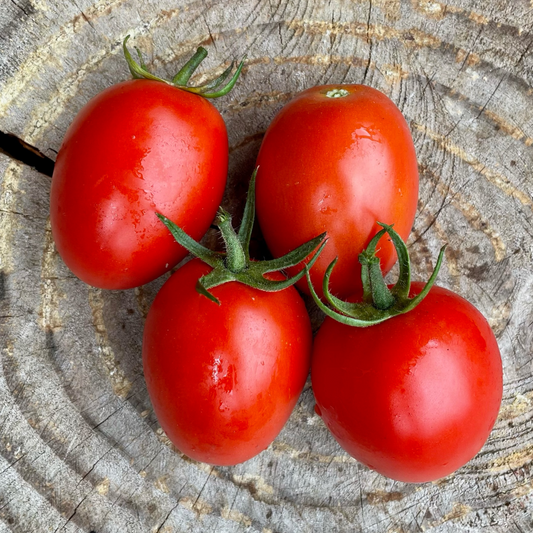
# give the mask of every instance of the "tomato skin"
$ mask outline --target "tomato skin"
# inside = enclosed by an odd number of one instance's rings
[[[59,253],[71,271],[88,284],[105,289],[126,289],[141,285],[158,277],[186,256],[188,252],[178,244],[154,213],[160,212],[175,222],[194,238],[199,239],[205,234],[215,215],[225,188],[228,160],[228,144],[226,128],[222,118],[213,105],[202,97],[175,88],[161,82],[146,80],[131,80],[114,85],[98,94],[80,111],[67,131],[56,162],[52,181],[50,215],[53,236]]]
[[[193,459],[216,465],[233,465],[249,459],[265,449],[275,438],[289,417],[303,388],[309,371],[312,340],[310,321],[303,302],[294,287],[275,293],[267,293],[236,282],[228,283],[210,290],[222,302],[219,306],[196,292],[195,287],[198,278],[212,270],[198,259],[189,262],[175,272],[158,293],[146,319],[143,342],[143,362],[147,386],[157,418],[165,432],[178,449]]]
[[[327,317],[315,339],[312,360],[312,384],[318,408],[325,423],[341,446],[351,455],[371,468],[392,479],[409,482],[425,482],[447,476],[474,457],[486,441],[497,417],[502,397],[502,364],[497,342],[486,320],[476,308],[456,294],[443,288],[433,287],[428,295],[414,310],[368,328],[349,327]],[[419,293],[423,284],[413,282],[412,295]]]
[[[331,278],[331,291],[339,297],[345,298],[361,291],[359,254],[379,229],[377,221],[391,224],[405,241],[414,221],[418,196],[418,174],[415,150],[407,123],[398,109],[389,98],[377,90],[361,85],[331,85],[314,87],[300,93],[281,109],[268,128],[258,155],[257,196],[257,215],[266,243],[274,256],[279,257],[326,230],[330,240],[311,271],[311,278],[318,293],[322,297],[322,281],[325,270],[335,257],[339,259]],[[395,262],[396,256],[392,243],[384,236],[378,246],[383,271],[387,272]],[[324,93],[340,86],[351,94],[338,98],[328,98]],[[297,286],[309,295],[306,282],[303,278]],[[289,271],[292,275],[300,266]]]

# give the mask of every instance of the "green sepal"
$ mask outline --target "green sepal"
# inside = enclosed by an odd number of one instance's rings
[[[329,306],[321,301],[312,284],[308,269],[306,269],[306,275],[311,294],[318,307],[327,315],[344,324],[357,327],[365,327],[375,325],[395,316],[409,312],[417,306],[429,292],[435,281],[443,261],[445,246],[441,248],[434,270],[423,290],[413,298],[409,298],[411,269],[407,247],[401,238],[390,225],[378,223],[383,229],[375,235],[364,252],[360,253],[360,261],[362,265],[362,277],[364,294],[362,303],[344,301],[331,294],[329,287],[331,274],[337,262],[337,258],[328,266],[323,279],[323,289],[324,297]],[[397,283],[389,290],[386,286],[381,273],[378,280],[376,274],[379,268],[379,259],[375,254],[378,241],[385,233],[389,235],[395,247],[399,260],[399,277]],[[391,303],[384,305],[384,293]],[[376,306],[376,299],[380,302],[380,306]],[[388,292],[383,292],[384,285]]]
[[[160,213],[156,213],[156,216],[162,221],[178,243],[189,251],[193,255],[199,258],[210,266],[215,268],[221,264],[225,255],[220,253],[215,252],[206,248],[197,242],[172,221]]]
[[[128,65],[130,71],[134,79],[141,79],[141,78],[153,80],[171,84],[168,80],[163,79],[152,74],[145,69],[138,63],[134,60],[127,47],[127,42],[131,36],[127,35],[123,42],[123,52]]]
[[[206,98],[217,98],[226,95],[233,88],[237,81],[239,77],[244,66],[245,61],[247,56],[245,55],[239,64],[236,71],[228,83],[222,88],[217,91],[213,92],[202,92],[201,95]],[[204,86],[205,91],[209,89],[209,83]]]
[[[411,266],[409,254],[405,244],[397,232],[394,231],[391,226],[381,223],[380,225],[387,231],[392,241],[398,256],[399,271],[398,280],[391,290],[392,294],[401,300],[408,299],[411,281]]]
[[[226,70],[218,77],[208,82],[201,87],[206,91],[213,90],[220,86],[226,80],[229,75],[233,70],[235,66],[235,61],[232,61]]]
[[[255,184],[258,167],[253,171],[249,186],[248,192],[242,219],[238,234],[238,238],[242,246],[247,260],[249,260],[249,246],[251,239],[255,216]]]
[[[305,243],[286,255],[277,259],[264,261],[251,261],[249,254],[249,244],[255,217],[255,190],[256,168],[251,179],[242,222],[240,230],[237,234],[231,224],[231,216],[221,208],[214,223],[219,228],[226,246],[226,253],[220,253],[212,251],[199,244],[171,220],[160,214],[156,214],[169,230],[179,244],[213,268],[213,270],[199,279],[196,286],[197,291],[219,305],[220,301],[210,293],[209,289],[231,281],[239,282],[256,289],[269,292],[276,292],[290,287],[305,275],[306,270],[310,269],[324,248],[326,242],[324,233]],[[296,275],[280,280],[266,279],[265,274],[280,271],[299,264],[311,255],[311,259]]]
[[[243,67],[246,56],[243,57],[234,74],[227,84],[218,89],[225,81],[233,69],[235,62],[232,61],[231,65],[219,76],[200,86],[189,86],[188,83],[192,75],[207,55],[209,53],[203,47],[199,47],[193,56],[180,70],[171,80],[164,79],[149,72],[143,60],[142,55],[139,49],[135,47],[140,62],[135,61],[127,47],[127,42],[131,36],[127,35],[123,42],[123,49],[124,55],[133,78],[138,79],[147,79],[162,82],[191,93],[198,94],[206,98],[215,98],[226,95],[233,88],[239,77]]]
[[[361,272],[361,277],[363,289],[363,301],[370,303],[372,302],[372,287],[370,275],[370,271],[367,265],[363,265]],[[370,242],[365,250],[359,255],[359,259],[371,257],[374,255],[377,244],[380,238],[387,232],[383,229],[376,234]],[[333,268],[334,264],[330,264],[328,270]],[[337,258],[334,261],[336,264]]]
[[[207,297],[218,305],[220,305],[220,302],[208,289],[218,286],[231,281],[237,281],[235,275],[230,271],[224,268],[218,269],[216,268],[208,274],[201,277],[196,284],[196,291]]]
[[[138,47],[134,47],[136,51],[139,58],[139,62],[141,69],[142,69],[146,70],[147,68],[145,63],[141,52],[139,48]]]

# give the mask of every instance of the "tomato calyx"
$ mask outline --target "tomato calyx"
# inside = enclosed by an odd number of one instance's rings
[[[226,95],[234,86],[242,70],[246,56],[241,60],[235,72],[229,81],[223,85],[232,71],[235,65],[233,60],[229,67],[219,76],[200,86],[189,86],[188,83],[192,75],[203,60],[207,57],[208,53],[205,48],[199,47],[195,53],[171,80],[161,78],[149,72],[145,64],[140,50],[136,46],[135,49],[139,58],[139,62],[135,61],[127,47],[127,42],[131,36],[127,35],[123,42],[123,49],[124,55],[133,78],[138,79],[147,79],[162,82],[183,90],[203,96],[205,98],[215,98]]]
[[[411,266],[410,259],[406,244],[392,226],[378,222],[382,229],[373,237],[368,246],[358,257],[362,267],[361,274],[363,289],[363,302],[346,302],[334,296],[329,289],[330,277],[338,258],[334,259],[328,267],[323,278],[323,290],[324,296],[331,308],[322,302],[318,296],[312,284],[307,267],[306,275],[311,294],[318,307],[327,315],[344,324],[359,327],[365,327],[375,325],[395,316],[409,312],[417,306],[429,292],[435,281],[441,266],[446,246],[441,248],[434,270],[422,291],[413,298],[409,298],[411,279]],[[396,250],[399,260],[399,275],[396,284],[390,289],[384,281],[380,266],[380,259],[376,255],[376,247],[379,240],[385,233],[389,235]]]
[[[236,281],[257,289],[269,292],[276,292],[287,288],[294,284],[305,275],[306,270],[310,269],[322,251],[326,243],[326,233],[323,233],[280,258],[262,261],[251,261],[249,253],[249,246],[255,218],[255,188],[256,168],[251,179],[241,225],[237,234],[232,226],[230,214],[221,208],[214,223],[219,229],[226,247],[226,253],[215,252],[206,248],[195,241],[173,222],[162,214],[156,214],[173,235],[177,242],[192,254],[211,266],[213,270],[199,279],[196,286],[197,291],[219,305],[220,301],[208,290],[219,285],[232,281]],[[296,275],[282,280],[275,280],[264,278],[267,273],[278,272],[297,265],[318,248],[305,267],[300,270]]]

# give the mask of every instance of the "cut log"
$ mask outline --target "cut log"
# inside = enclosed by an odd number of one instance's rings
[[[145,533],[254,531],[264,533],[328,532],[524,532],[533,530],[533,269],[533,55],[533,13],[529,1],[431,0],[351,0],[274,2],[174,0],[4,0],[0,9],[0,132],[13,134],[53,160],[72,118],[93,95],[129,75],[120,47],[126,34],[145,52],[152,70],[169,77],[199,44],[208,48],[210,54],[196,79],[200,81],[245,53],[249,56],[241,80],[229,95],[215,102],[227,123],[230,142],[229,184],[223,205],[239,217],[263,133],[276,112],[298,91],[320,83],[366,83],[390,95],[410,124],[419,160],[421,183],[419,210],[410,242],[415,278],[425,279],[442,244],[449,244],[438,283],[462,294],[486,315],[498,338],[504,365],[504,401],[496,426],[481,453],[465,467],[439,482],[417,485],[393,482],[357,463],[338,446],[313,410],[314,401],[309,382],[289,422],[272,445],[253,460],[231,468],[212,467],[189,460],[170,444],[154,416],[142,374],[141,351],[143,321],[163,278],[136,290],[107,292],[86,286],[69,272],[55,251],[48,219],[50,178],[27,164],[0,153],[0,532]],[[321,316],[312,310],[316,328]]]

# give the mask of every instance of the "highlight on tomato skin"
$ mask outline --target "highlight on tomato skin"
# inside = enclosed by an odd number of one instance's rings
[[[470,461],[484,445],[496,420],[501,403],[503,383],[501,357],[495,336],[483,315],[471,304],[456,294],[444,288],[433,286],[424,300],[411,311],[367,328],[358,328],[342,324],[328,317],[315,337],[312,360],[312,385],[319,411],[326,425],[340,445],[353,457],[381,474],[396,480],[417,483],[431,481],[447,476]],[[422,284],[414,283],[410,294],[414,295],[422,289]]]
[[[146,320],[143,342],[143,362],[147,387],[158,420],[168,437],[179,450],[193,459],[215,465],[233,465],[248,460],[268,447],[287,421],[303,389],[309,372],[312,341],[311,325],[304,303],[293,286],[278,292],[265,292],[233,281],[211,290],[220,301],[219,306],[195,290],[198,279],[212,271],[210,267],[195,259],[178,269],[165,284],[156,297]]]
[[[322,298],[321,282],[328,264],[338,255],[338,263],[331,279],[331,291],[339,297],[346,298],[361,291],[358,256],[379,229],[376,220],[393,225],[404,240],[408,237],[416,214],[419,182],[416,154],[408,124],[397,107],[386,95],[371,87],[348,84],[319,86],[302,91],[280,110],[267,129],[258,155],[257,210],[259,223],[269,249],[276,258],[321,232],[327,231],[329,241],[311,273],[311,280]],[[396,259],[393,246],[383,237],[378,246],[384,274],[390,270]],[[309,295],[307,284],[303,280],[296,286]]]

